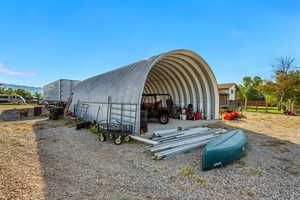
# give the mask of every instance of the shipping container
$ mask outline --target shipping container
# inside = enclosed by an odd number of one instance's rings
[[[52,82],[44,86],[43,85],[43,90],[44,100],[51,102],[67,102],[73,91],[76,86],[80,81],[76,80],[59,79],[59,80]]]

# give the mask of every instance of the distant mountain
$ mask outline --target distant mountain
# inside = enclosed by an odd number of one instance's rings
[[[36,92],[42,93],[43,91],[41,87],[35,87],[20,85],[11,84],[7,84],[3,83],[3,88],[8,89],[8,88],[17,89],[23,89],[28,91],[33,94]]]

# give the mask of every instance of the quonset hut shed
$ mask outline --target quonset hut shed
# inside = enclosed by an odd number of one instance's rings
[[[192,103],[194,109],[204,114],[206,119],[217,119],[219,112],[219,100],[217,82],[211,69],[204,59],[195,53],[189,50],[180,49],[171,51],[157,55],[103,74],[98,75],[80,82],[74,89],[72,104],[70,108],[75,109],[80,103],[88,105],[87,111],[83,117],[89,120],[105,121],[108,117],[108,100],[118,107],[122,104],[126,104],[130,106],[136,105],[135,109],[134,118],[130,121],[129,113],[123,115],[129,117],[129,121],[135,125],[135,132],[138,133],[140,126],[140,116],[141,102],[143,93],[166,93],[172,96],[174,104],[182,107]],[[131,112],[133,110],[128,108],[125,111]]]

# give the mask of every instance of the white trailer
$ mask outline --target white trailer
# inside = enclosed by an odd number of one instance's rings
[[[50,102],[67,102],[77,84],[81,81],[77,80],[74,80],[60,79],[59,80],[52,82],[44,86],[43,87],[43,92],[44,100]]]
[[[26,101],[22,96],[14,94],[0,94],[0,102],[2,103],[17,102],[26,103]]]

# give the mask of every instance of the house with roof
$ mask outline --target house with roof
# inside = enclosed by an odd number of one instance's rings
[[[237,84],[233,83],[225,83],[223,84],[218,84],[219,98],[219,103],[220,107],[224,106],[228,106],[229,105],[236,100],[236,93],[238,89]]]

